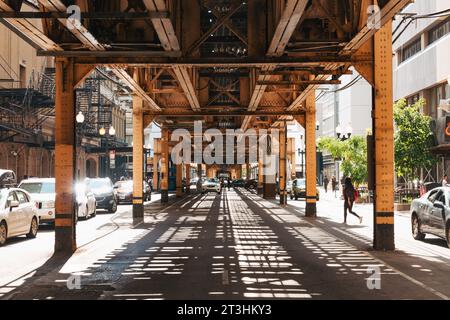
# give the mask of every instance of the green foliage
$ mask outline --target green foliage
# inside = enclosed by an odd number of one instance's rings
[[[334,159],[338,160],[338,159],[342,160],[341,169],[344,175],[351,177],[356,186],[364,183],[367,179],[367,145],[365,137],[354,136],[350,139],[345,141],[341,141],[332,137],[323,137],[318,140],[318,150],[328,152]]]
[[[402,99],[397,102],[394,106],[394,118],[396,126],[395,138],[395,166],[397,174],[402,177],[407,181],[413,180],[415,169],[428,168],[432,166],[436,163],[436,159],[428,149],[433,146],[431,137],[433,133],[430,126],[431,118],[421,113],[421,109],[425,104],[425,100],[421,99],[413,105],[407,105],[406,100]]]

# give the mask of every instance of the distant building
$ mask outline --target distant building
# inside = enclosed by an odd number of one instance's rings
[[[317,92],[317,116],[319,124],[319,132],[318,136],[327,136],[337,138],[336,128],[340,125],[344,130],[351,126],[352,136],[367,136],[367,130],[372,129],[372,120],[371,116],[372,104],[372,89],[369,83],[365,81],[352,67],[353,75],[345,75],[341,77],[342,84],[325,87]],[[339,165],[330,155],[324,154],[323,160],[324,164],[323,175],[328,177],[329,179],[333,176],[341,176],[339,169]]]
[[[401,23],[403,15],[398,17],[394,24],[394,28],[399,27],[394,35],[394,101],[405,97],[410,104],[423,97],[427,102],[423,112],[432,117],[436,144],[432,151],[439,158],[438,165],[421,172],[421,180],[428,182],[440,181],[444,174],[450,174],[450,136],[446,137],[445,132],[450,121],[450,17],[442,15],[437,18],[431,18],[417,19],[407,26],[408,20]],[[449,0],[417,0],[403,10],[403,14],[426,15],[449,9]]]

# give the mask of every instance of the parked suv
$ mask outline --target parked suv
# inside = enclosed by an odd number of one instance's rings
[[[97,209],[102,209],[106,210],[110,213],[114,213],[117,211],[117,207],[118,201],[116,191],[110,178],[93,178],[91,179],[87,179],[87,183],[90,188],[94,194],[96,201],[97,205]]]

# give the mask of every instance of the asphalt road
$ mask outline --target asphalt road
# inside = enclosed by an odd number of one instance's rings
[[[112,220],[108,215],[84,222],[79,227],[79,249],[70,259],[62,261],[50,261],[38,268],[36,273],[1,288],[8,299],[307,299],[448,299],[450,295],[448,276],[450,269],[450,251],[440,239],[431,238],[425,242],[413,241],[409,232],[409,217],[403,213],[396,216],[396,232],[397,250],[393,252],[376,252],[371,249],[371,206],[358,205],[355,209],[363,214],[364,220],[361,226],[356,219],[349,219],[349,225],[342,225],[341,201],[329,195],[322,195],[318,210],[319,219],[308,219],[303,216],[304,202],[290,201],[286,208],[279,207],[277,203],[264,200],[245,190],[226,190],[221,194],[193,195],[177,200],[172,200],[170,205],[161,205],[157,200],[146,207],[145,221],[135,227],[130,224],[130,207],[122,207],[124,211]],[[43,263],[51,252],[52,244],[45,243],[45,250],[38,245],[43,237],[33,241],[17,241],[2,249],[1,254],[8,251],[12,257],[1,272],[21,275],[34,269],[17,271],[13,266],[25,265],[28,260],[36,265]],[[80,288],[69,288],[66,283],[75,275],[80,277]],[[35,256],[23,258],[33,248],[37,251]]]

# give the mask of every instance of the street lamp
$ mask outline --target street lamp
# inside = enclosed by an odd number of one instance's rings
[[[76,117],[76,122],[79,124],[83,124],[85,120],[85,117],[81,111],[80,111]]]
[[[353,134],[353,130],[350,124],[345,128],[344,128],[339,124],[336,129],[336,133],[339,140],[344,141],[350,139],[352,134]]]
[[[99,129],[99,133],[101,137],[105,138],[106,142],[106,153],[107,161],[106,176],[109,177],[110,173],[111,161],[110,157],[109,142],[109,137],[111,137],[115,136],[116,132],[115,128],[111,125],[108,131],[108,135],[106,135],[106,130],[103,126]]]

